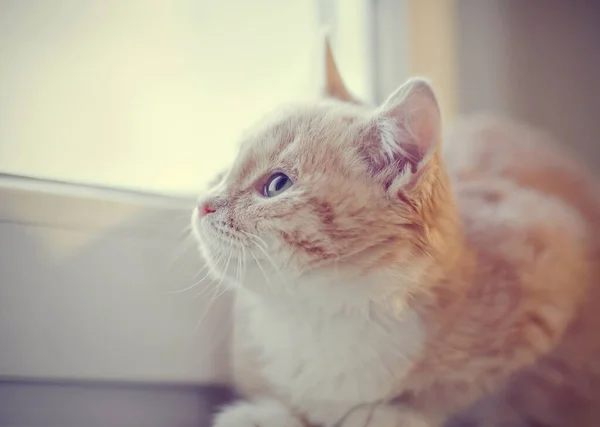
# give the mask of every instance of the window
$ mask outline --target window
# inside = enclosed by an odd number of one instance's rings
[[[191,198],[234,153],[238,135],[245,127],[281,102],[314,93],[318,82],[319,24],[330,25],[337,62],[351,91],[365,100],[379,101],[406,77],[405,0],[4,0],[0,2],[0,172],[41,178],[41,182],[0,175],[0,299],[4,304],[0,312],[0,376],[15,378],[128,382],[209,383],[225,381],[229,374],[225,355],[229,320],[227,303],[222,297],[214,305],[210,291],[194,299],[195,289],[166,297],[163,291],[189,288],[202,265],[194,245],[182,243],[182,231],[189,223]],[[148,197],[126,189],[167,194]],[[85,184],[113,187],[108,192],[89,187]],[[82,185],[56,184],[45,180],[65,181]]]
[[[368,98],[370,93],[367,26],[366,0],[218,0],[168,0],[151,2],[144,0],[13,0],[0,3],[0,172],[49,179],[173,194],[195,194],[234,154],[239,133],[260,116],[280,103],[316,91],[315,56],[319,24],[328,23],[333,26],[335,52],[348,84],[360,96]]]

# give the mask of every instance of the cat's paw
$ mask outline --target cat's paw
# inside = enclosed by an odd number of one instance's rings
[[[281,403],[275,400],[262,400],[255,402],[240,402],[226,408],[216,416],[212,427],[304,427],[302,422],[296,417]]]

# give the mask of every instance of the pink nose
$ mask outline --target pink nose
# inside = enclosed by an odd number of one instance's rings
[[[205,201],[205,202],[200,203],[198,207],[198,213],[200,217],[203,217],[216,211],[214,207],[209,201]]]

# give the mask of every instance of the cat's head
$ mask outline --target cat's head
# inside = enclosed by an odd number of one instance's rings
[[[434,92],[425,80],[411,79],[395,92],[378,108],[372,109],[355,102],[343,85],[331,57],[326,88],[328,98],[312,104],[283,107],[260,123],[243,138],[238,155],[233,164],[201,198],[191,220],[203,255],[213,272],[227,282],[262,292],[278,291],[301,292],[304,286],[343,287],[348,280],[384,275],[399,282],[417,280],[423,272],[435,266],[453,208],[446,176],[439,154],[440,134],[440,113]]]

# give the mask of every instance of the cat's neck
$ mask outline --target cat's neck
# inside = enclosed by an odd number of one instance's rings
[[[450,297],[455,298],[466,291],[467,277],[473,269],[473,257],[466,243],[464,229],[450,188],[450,181],[442,168],[435,175],[435,185],[431,185],[436,200],[427,213],[429,222],[426,231],[426,250],[421,253],[415,248],[407,248],[406,242],[398,241],[398,248],[376,245],[353,255],[335,264],[317,268],[303,273],[301,277],[285,278],[280,271],[260,271],[255,279],[256,283],[263,281],[266,274],[270,275],[269,286],[258,285],[255,289],[242,287],[241,294],[252,299],[260,299],[265,304],[292,310],[300,309],[306,312],[324,316],[363,315],[374,310],[386,315],[396,315],[405,310],[441,305]]]
[[[473,278],[476,271],[478,262],[475,250],[469,243],[465,235],[463,226],[457,215],[454,226],[445,235],[444,243],[439,245],[435,258],[435,267],[430,268],[426,277],[421,281],[410,306],[420,313],[423,320],[431,328],[435,328],[456,310],[463,302],[475,284]]]
[[[436,317],[432,313],[448,310],[464,297],[468,293],[476,266],[476,261],[473,250],[468,243],[465,231],[465,227],[451,188],[451,181],[443,165],[442,159],[438,158],[440,167],[433,176],[430,188],[436,203],[431,204],[428,210],[423,210],[422,215],[428,218],[426,247],[427,253],[423,261],[426,265],[422,268],[423,274],[414,282],[415,286],[411,292],[410,307],[420,312],[426,317]]]
[[[399,315],[414,308],[421,303],[420,295],[427,296],[427,302],[431,299],[431,291],[443,287],[439,284],[448,280],[454,283],[467,283],[459,278],[467,275],[471,268],[471,256],[460,238],[455,243],[447,247],[448,252],[444,254],[440,253],[419,266],[414,263],[394,263],[366,272],[359,272],[349,268],[320,268],[305,274],[301,277],[287,280],[279,275],[272,275],[268,287],[260,286],[254,289],[242,286],[238,292],[240,296],[285,313],[298,310],[306,314],[321,317],[367,316],[373,313],[384,315]]]

